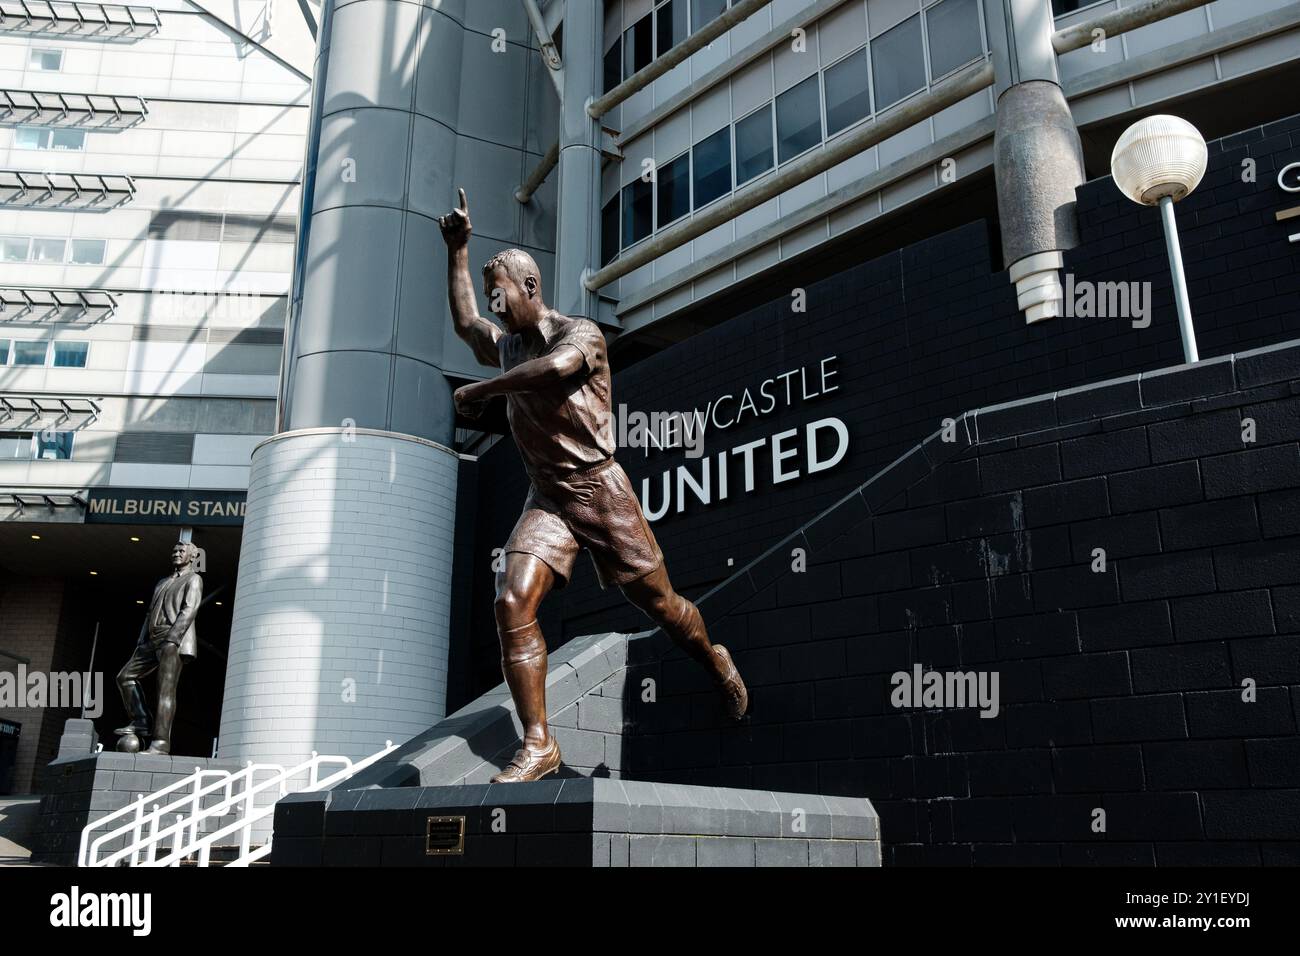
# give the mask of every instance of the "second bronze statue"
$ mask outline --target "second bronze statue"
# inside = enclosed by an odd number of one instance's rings
[[[520,750],[493,782],[531,782],[559,769],[560,749],[548,726],[545,696],[548,651],[535,615],[549,590],[567,585],[578,551],[588,549],[602,587],[614,585],[714,678],[727,717],[739,720],[748,710],[748,692],[726,648],[712,644],[697,606],[673,590],[660,550],[623,468],[614,459],[615,444],[611,423],[611,377],[604,338],[594,321],[564,316],[544,304],[537,264],[525,251],[511,248],[495,255],[483,266],[483,292],[505,329],[478,314],[467,258],[471,228],[465,191],[459,189],[459,207],[438,219],[448,250],[448,295],[455,330],[483,365],[500,368],[503,374],[456,390],[456,410],[471,417],[496,395],[505,395],[509,423],[531,482],[523,511],[505,547],[505,569],[497,574],[495,614],[502,655],[502,670],[525,732]]]
[[[117,729],[119,750],[133,752],[139,751],[141,738],[151,738],[148,753],[170,754],[172,727],[176,711],[178,684],[183,664],[197,655],[197,638],[194,621],[202,601],[203,583],[194,565],[199,553],[197,547],[187,542],[177,542],[172,549],[173,573],[157,583],[132,656],[118,675],[117,680],[124,707],[131,719],[129,724]],[[151,719],[141,680],[156,672],[158,676],[157,714]]]

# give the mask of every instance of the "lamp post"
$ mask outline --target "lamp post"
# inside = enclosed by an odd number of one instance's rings
[[[1181,118],[1168,115],[1157,115],[1143,119],[1128,128],[1116,143],[1111,160],[1112,174],[1117,186],[1129,198],[1140,205],[1160,205],[1173,281],[1173,287],[1185,359],[1188,364],[1199,360],[1173,204],[1192,192],[1204,177],[1209,155],[1205,141],[1196,128]]]

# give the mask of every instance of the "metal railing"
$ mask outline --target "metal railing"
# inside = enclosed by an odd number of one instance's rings
[[[260,846],[252,846],[253,827],[274,813],[274,803],[258,807],[258,796],[277,790],[276,800],[293,792],[314,792],[333,786],[390,754],[397,747],[390,739],[384,749],[356,763],[342,756],[323,756],[313,752],[311,758],[294,767],[249,762],[241,771],[196,770],[192,775],[152,794],[139,796],[134,802],[89,824],[82,833],[77,865],[84,867],[134,866],[147,867],[179,866],[182,860],[193,856],[198,866],[209,866],[212,847],[220,840],[238,835],[239,853],[227,866],[242,867],[268,856],[271,851],[272,837]],[[204,832],[204,823],[234,813],[237,819],[211,832]],[[327,764],[341,764],[340,769],[322,778],[320,769]],[[125,838],[127,844],[115,850],[106,850],[106,845]],[[119,820],[126,821],[92,838],[92,834]],[[305,774],[307,785],[290,790],[291,785]],[[224,793],[212,803],[205,799]],[[176,796],[169,803],[160,802],[168,796]]]

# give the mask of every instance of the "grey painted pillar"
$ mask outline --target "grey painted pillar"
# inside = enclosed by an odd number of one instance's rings
[[[597,320],[596,295],[584,288],[584,272],[599,265],[600,219],[600,125],[587,114],[586,105],[600,89],[602,81],[601,56],[603,29],[601,3],[570,3],[565,7],[564,32],[564,88],[561,111],[555,282],[553,306],[564,314]]]
[[[281,385],[278,433],[253,452],[219,743],[221,757],[290,765],[316,752],[359,758],[415,735],[444,715],[449,635],[450,587],[458,458],[449,447],[455,426],[450,386],[442,372],[446,337],[445,256],[434,216],[447,208],[456,153],[462,48],[469,43],[482,55],[489,38],[466,30],[464,1],[438,5],[404,0],[327,0],[322,10],[300,231]]]
[[[997,123],[995,138],[995,167],[1004,264],[1017,288],[1018,305],[1030,323],[1062,315],[1064,293],[1058,271],[1063,265],[1063,253],[1079,244],[1075,189],[1084,182],[1083,152],[1076,127],[1060,87],[1056,58],[1050,39],[1054,28],[1050,0],[983,0],[996,77]]]

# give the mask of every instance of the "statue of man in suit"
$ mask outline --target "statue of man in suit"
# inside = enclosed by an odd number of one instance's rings
[[[138,749],[138,738],[151,737],[148,753],[170,754],[178,682],[183,664],[197,655],[197,639],[194,622],[202,597],[203,581],[194,566],[200,550],[190,542],[178,542],[172,549],[173,573],[156,585],[133,655],[118,675],[117,680],[124,706],[131,719],[128,725],[115,731],[121,738],[118,749]],[[156,715],[152,722],[140,680],[156,672],[158,676],[158,697]]]

